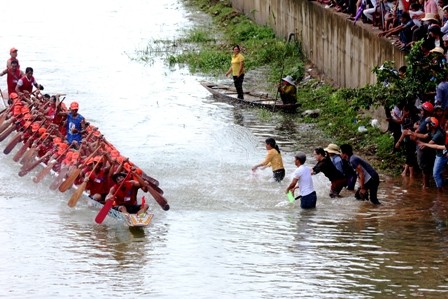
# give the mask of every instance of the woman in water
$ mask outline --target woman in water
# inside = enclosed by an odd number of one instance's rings
[[[257,167],[266,167],[271,166],[273,171],[273,176],[276,181],[279,182],[283,180],[285,176],[285,170],[283,164],[283,160],[278,146],[273,138],[267,138],[265,142],[266,144],[266,148],[268,152],[266,157],[264,161],[252,167],[252,171],[256,171]]]

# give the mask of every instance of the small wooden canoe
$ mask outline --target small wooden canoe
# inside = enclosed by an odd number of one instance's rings
[[[253,106],[262,108],[266,108],[275,111],[281,111],[295,113],[300,105],[299,103],[293,104],[283,104],[280,98],[276,99],[271,97],[266,93],[258,92],[244,91],[244,99],[238,99],[236,90],[233,86],[229,86],[217,84],[209,82],[204,81],[199,83],[205,88],[216,98],[220,100],[228,101],[246,104]]]

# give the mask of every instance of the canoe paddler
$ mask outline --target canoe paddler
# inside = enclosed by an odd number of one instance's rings
[[[87,182],[86,188],[89,192],[89,197],[101,203],[104,203],[109,191],[112,186],[112,182],[110,179],[110,167],[105,165],[103,156],[96,156],[86,163],[89,165],[90,169],[86,174],[86,178]],[[91,168],[96,167],[93,169]]]
[[[107,194],[106,200],[114,200],[114,208],[122,213],[137,214],[145,213],[149,208],[148,204],[139,205],[137,202],[137,197],[138,189],[142,187],[144,183],[139,176],[135,176],[138,180],[130,180],[124,181],[127,176],[127,174],[123,172],[118,172],[113,175],[112,178],[115,184],[111,188],[108,195]],[[136,171],[133,168],[132,172]]]

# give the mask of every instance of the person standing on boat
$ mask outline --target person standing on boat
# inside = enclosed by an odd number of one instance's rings
[[[19,62],[17,57],[18,53],[18,49],[17,49],[14,47],[10,49],[10,57],[7,61],[6,66],[7,69],[11,68],[12,64],[12,61],[17,61],[18,67],[19,70],[20,68]]]
[[[302,152],[298,152],[294,158],[294,162],[297,168],[294,172],[292,181],[286,190],[286,195],[290,192],[294,193],[295,189],[299,188],[300,194],[300,204],[302,209],[311,209],[316,208],[317,195],[314,189],[312,177],[312,170],[308,167],[304,165],[306,161],[306,155]]]
[[[135,214],[139,214],[144,213],[148,210],[149,206],[148,204],[139,205],[137,202],[137,197],[138,189],[142,187],[144,183],[139,176],[134,176],[138,180],[130,180],[124,181],[127,177],[126,173],[118,172],[113,175],[112,178],[115,184],[111,187],[109,192],[105,200],[114,200],[114,209],[115,209],[123,213]]]
[[[77,102],[73,102],[69,105],[70,110],[67,114],[66,125],[67,132],[66,137],[68,144],[74,144],[76,149],[79,146],[82,140],[82,134],[85,128],[85,118],[80,114],[78,114],[79,105]]]
[[[266,148],[268,152],[266,157],[264,161],[252,167],[252,171],[256,171],[260,167],[267,168],[265,167],[271,166],[273,171],[273,176],[276,181],[279,182],[283,180],[285,176],[285,170],[283,164],[283,160],[278,146],[273,138],[267,138],[265,142],[266,144]]]
[[[232,74],[235,87],[238,95],[238,99],[244,99],[243,90],[242,85],[243,85],[245,69],[244,71],[244,56],[240,53],[240,49],[239,45],[235,45],[233,48],[233,54],[231,60],[231,65],[229,69],[226,73],[226,78],[230,74]]]
[[[18,62],[17,60],[13,60],[12,62],[11,60],[11,66],[10,68],[6,68],[3,72],[0,73],[0,76],[7,74],[7,86],[8,90],[9,104],[11,104],[12,100],[10,99],[10,95],[11,93],[15,93],[17,84],[20,78],[24,76],[24,74],[19,68]]]
[[[25,71],[25,75],[20,78],[17,83],[16,88],[15,90],[18,95],[31,94],[32,92],[33,86],[40,90],[43,90],[44,88],[42,85],[38,84],[33,75],[33,68],[29,67],[27,67]]]
[[[280,83],[278,87],[278,91],[280,94],[281,99],[284,105],[285,104],[296,104],[297,102],[297,92],[296,85],[292,77],[288,75],[284,78],[282,78],[282,82]]]

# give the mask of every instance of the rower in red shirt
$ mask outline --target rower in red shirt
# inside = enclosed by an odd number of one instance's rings
[[[37,83],[33,75],[33,68],[29,67],[27,67],[25,71],[25,75],[20,78],[17,83],[16,89],[15,90],[18,95],[31,94],[32,92],[33,86],[40,90],[44,90],[43,86]]]
[[[139,176],[134,176],[139,180],[130,180],[124,181],[127,176],[126,173],[121,172],[113,174],[112,178],[115,184],[110,190],[108,196],[107,194],[106,200],[114,200],[114,209],[115,209],[123,213],[135,214],[139,214],[144,213],[148,210],[149,206],[145,203],[140,206],[137,202],[137,197],[138,189],[142,187],[144,183]]]

